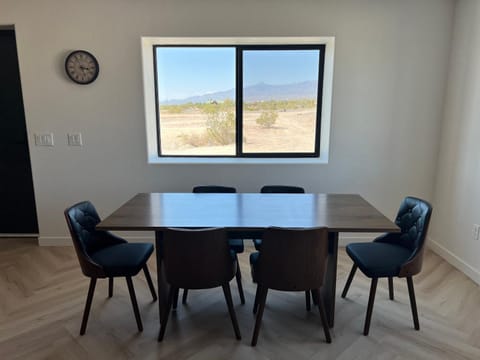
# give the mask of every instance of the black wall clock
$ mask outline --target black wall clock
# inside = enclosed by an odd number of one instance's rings
[[[99,72],[99,65],[97,60],[94,55],[87,51],[83,50],[75,50],[70,53],[66,58],[65,63],[65,69],[68,76],[71,80],[78,84],[86,85],[91,83],[97,79]]]

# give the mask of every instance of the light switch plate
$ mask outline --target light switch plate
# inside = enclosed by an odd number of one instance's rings
[[[35,145],[38,146],[48,146],[53,147],[54,145],[54,140],[53,133],[39,133],[34,135],[35,141]]]
[[[68,145],[71,146],[83,146],[82,137],[81,133],[68,133],[67,136]]]
[[[474,240],[478,241],[480,238],[480,225],[474,223],[472,233],[473,240]]]

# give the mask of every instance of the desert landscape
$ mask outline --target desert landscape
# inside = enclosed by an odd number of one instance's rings
[[[209,156],[235,156],[235,109],[232,101],[199,104],[165,105],[160,107],[160,137],[162,155]],[[313,152],[315,144],[316,100],[294,100],[292,101],[273,101],[245,103],[243,117],[243,153]]]

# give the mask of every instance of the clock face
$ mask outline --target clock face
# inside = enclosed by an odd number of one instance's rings
[[[65,69],[68,76],[71,80],[79,84],[83,85],[92,83],[97,77],[99,72],[99,65],[95,57],[90,53],[86,51],[82,50],[77,50],[70,53],[67,57],[65,61]]]

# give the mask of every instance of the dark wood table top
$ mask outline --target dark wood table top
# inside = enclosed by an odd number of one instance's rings
[[[353,194],[271,194],[249,193],[223,194],[165,193],[139,193],[96,226],[99,230],[142,230],[153,231],[173,227],[193,228],[198,227],[223,227],[231,231],[239,230],[259,231],[271,226],[290,228],[328,227],[330,232],[398,232],[399,228],[359,195]]]

